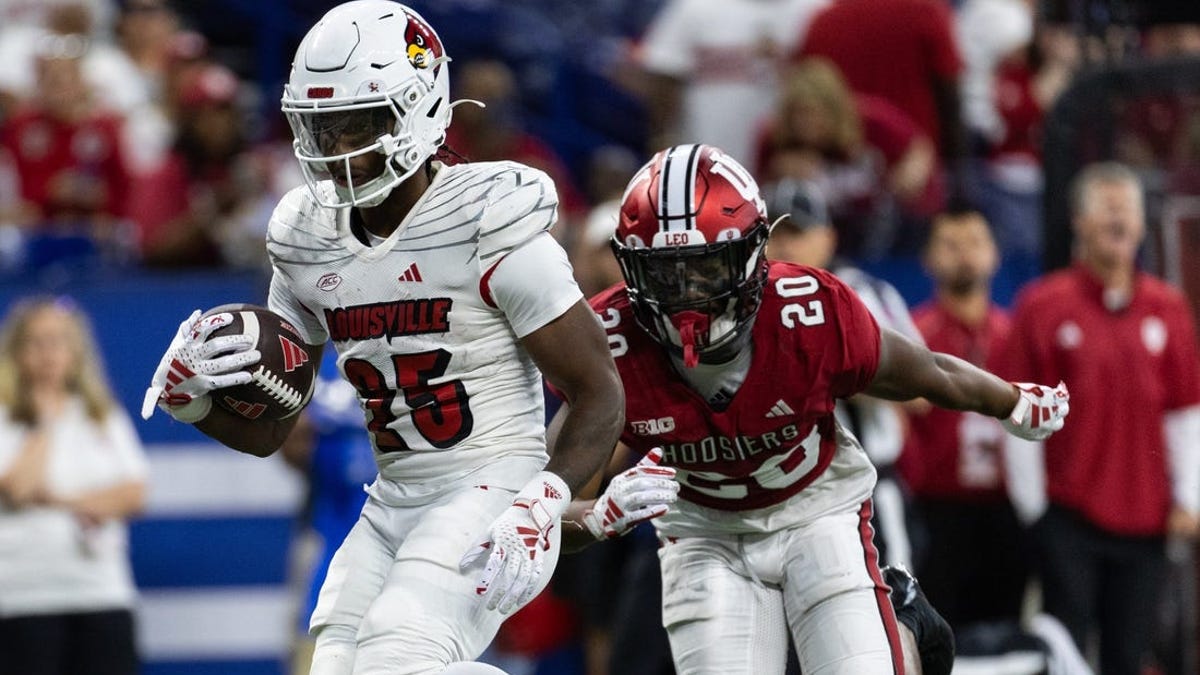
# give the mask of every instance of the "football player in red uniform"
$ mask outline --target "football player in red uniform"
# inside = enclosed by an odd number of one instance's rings
[[[1044,438],[1060,428],[1068,411],[1067,388],[1009,383],[956,357],[933,352],[877,324],[853,291],[827,271],[765,259],[763,253],[770,226],[756,183],[745,169],[716,147],[684,144],[660,152],[637,173],[626,190],[613,246],[626,280],[590,300],[606,332],[626,392],[626,421],[620,440],[640,453],[661,446],[663,467],[673,468],[680,487],[677,501],[655,521],[662,545],[663,617],[678,670],[687,673],[783,673],[789,631],[806,675],[904,673],[900,635],[869,527],[875,471],[856,439],[838,426],[833,414],[835,400],[862,392],[895,401],[923,397],[941,407],[975,411],[1001,419],[1008,431],[1024,438]],[[622,519],[607,495],[578,521],[578,529],[602,538],[610,521]],[[950,656],[942,653],[942,663],[923,663],[925,672],[948,672]],[[901,594],[919,593],[914,584]]]

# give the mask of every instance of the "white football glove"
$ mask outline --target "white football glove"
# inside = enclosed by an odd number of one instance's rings
[[[213,331],[232,322],[234,316],[226,311],[201,319],[201,310],[195,310],[181,325],[159,363],[144,397],[141,413],[142,419],[150,419],[156,404],[179,421],[193,423],[207,416],[212,404],[209,392],[221,388],[250,383],[252,374],[239,370],[260,360],[262,354],[255,348],[255,337],[245,334],[221,336],[208,339]]]
[[[1065,384],[1061,382],[1057,387],[1027,383],[1011,383],[1018,389],[1019,399],[1008,417],[1001,420],[1003,426],[1011,434],[1023,439],[1033,441],[1043,440],[1063,427],[1065,418],[1069,412],[1069,393]]]
[[[547,553],[551,546],[550,533],[558,524],[571,499],[570,491],[561,477],[543,470],[533,478],[516,496],[511,506],[494,521],[483,538],[469,549],[460,562],[460,568],[465,570],[490,549],[490,553],[475,592],[486,597],[488,610],[499,609],[501,614],[507,614],[531,600],[541,578]]]
[[[665,514],[671,504],[677,500],[680,484],[674,480],[676,469],[658,466],[663,454],[661,448],[654,448],[633,467],[614,477],[609,483],[605,491],[583,515],[583,522],[596,539],[615,538],[623,535],[639,523]]]

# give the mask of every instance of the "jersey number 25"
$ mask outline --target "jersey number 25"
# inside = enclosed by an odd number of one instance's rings
[[[357,390],[370,414],[368,427],[380,452],[406,451],[411,449],[392,425],[398,418],[392,407],[397,393],[402,393],[414,427],[431,446],[442,449],[454,446],[469,436],[473,428],[473,417],[469,405],[469,397],[460,379],[430,385],[430,380],[445,374],[451,354],[441,349],[421,353],[391,356],[396,379],[395,386],[388,382],[384,374],[369,362],[361,359],[347,359],[343,366],[346,377]]]

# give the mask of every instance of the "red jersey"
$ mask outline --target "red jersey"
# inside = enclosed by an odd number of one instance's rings
[[[775,505],[804,490],[829,467],[839,446],[833,412],[835,399],[861,392],[872,380],[879,364],[880,332],[870,313],[850,288],[826,271],[773,261],[752,334],[752,361],[743,383],[724,409],[716,410],[677,373],[662,347],[637,325],[623,283],[596,295],[590,302],[605,326],[626,394],[626,421],[621,440],[641,454],[658,445],[663,448],[663,464],[676,467],[683,500],[720,511],[743,511]]]
[[[37,207],[41,218],[59,220],[88,217],[99,214],[119,217],[124,215],[129,174],[121,150],[121,119],[104,113],[94,115],[76,124],[62,122],[37,109],[16,114],[0,128],[0,144],[9,152],[20,179],[20,196]]]
[[[1003,485],[1003,470],[1001,449],[1005,432],[999,420],[975,413],[932,407],[926,414],[911,415],[909,440],[898,462],[898,468],[914,494],[919,496],[981,501],[1007,500]],[[911,314],[929,349],[959,357],[979,367],[984,367],[994,346],[1002,342],[1010,326],[1009,314],[997,306],[990,306],[984,322],[974,326],[963,323],[934,300],[919,306]]]
[[[1009,338],[997,355],[995,371],[1011,380],[1050,383],[1065,381],[1071,391],[1071,413],[1063,429],[1044,441],[1048,496],[1052,502],[1079,512],[1100,528],[1123,535],[1163,535],[1171,501],[1167,453],[1163,436],[1163,413],[1200,403],[1200,363],[1191,313],[1182,293],[1162,280],[1138,272],[1130,305],[1116,311],[1105,308],[1100,280],[1080,265],[1033,281],[1018,297]]]
[[[940,146],[940,126],[931,83],[934,78],[955,81],[962,67],[953,35],[952,13],[948,4],[939,0],[839,0],[824,8],[813,18],[797,57],[818,56],[827,58],[837,65],[854,92],[873,94],[886,98],[911,116],[935,143]]]

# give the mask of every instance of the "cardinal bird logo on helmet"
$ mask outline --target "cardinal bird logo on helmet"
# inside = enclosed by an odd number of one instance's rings
[[[443,48],[438,38],[429,25],[424,22],[422,18],[406,11],[408,21],[404,35],[407,46],[406,54],[413,67],[420,69],[426,69],[438,58],[444,54]]]

